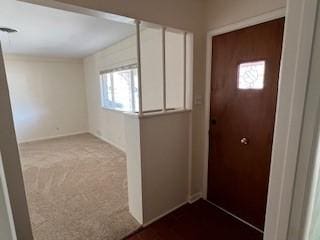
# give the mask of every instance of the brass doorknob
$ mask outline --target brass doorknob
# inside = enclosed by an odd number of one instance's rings
[[[241,139],[240,142],[245,145],[248,145],[249,142],[247,138],[246,139],[245,137]]]

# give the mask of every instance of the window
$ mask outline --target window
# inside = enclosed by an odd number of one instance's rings
[[[253,62],[249,62],[240,64],[238,70],[238,88],[241,89],[263,89],[264,84],[265,66],[265,61],[257,61]]]
[[[103,108],[110,109],[127,112],[139,112],[138,95],[138,86],[137,65],[131,65],[127,66],[100,73],[101,89],[101,103]]]

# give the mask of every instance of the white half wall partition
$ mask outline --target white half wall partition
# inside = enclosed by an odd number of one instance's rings
[[[139,110],[134,112],[125,113],[125,130],[127,162],[129,210],[138,221],[145,226],[165,215],[188,202],[190,195],[191,150],[192,136],[192,79],[191,74],[192,52],[192,34],[182,31],[147,23],[141,25],[141,21],[136,21],[137,33],[137,40],[138,92]]]
[[[190,111],[183,111],[181,112],[175,112],[168,114],[162,114],[151,116],[147,116],[140,119],[141,155],[142,177],[143,201],[143,210],[144,224],[147,224],[182,205],[186,203],[188,199],[188,170],[190,131]]]
[[[143,224],[143,215],[142,188],[142,179],[141,156],[141,148],[140,141],[141,143],[140,128],[140,124],[139,117],[136,115],[125,114],[125,128],[126,144],[127,166],[128,191],[129,209],[130,212],[136,219],[140,224]]]
[[[191,138],[191,111],[175,111],[171,112],[154,114],[140,116],[129,114],[126,115],[126,132],[127,140],[126,147],[127,157],[129,200],[129,208],[132,215],[143,225],[147,225],[188,202],[189,172],[189,149]]]

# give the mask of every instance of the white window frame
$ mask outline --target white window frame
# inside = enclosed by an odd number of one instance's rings
[[[111,107],[106,104],[106,100],[107,96],[106,95],[106,91],[108,91],[108,87],[106,81],[103,77],[107,74],[111,74],[112,94],[112,101],[114,101],[114,90],[113,73],[126,70],[133,70],[138,70],[138,65],[136,64],[129,64],[131,65],[127,65],[103,71],[99,72],[100,86],[101,108],[114,111],[125,112],[134,112],[132,113],[139,111],[139,109],[138,104],[136,104],[134,94],[135,93],[134,86],[135,88],[134,80],[134,76],[132,71],[131,72],[131,82],[130,86],[131,90],[130,92],[132,101],[131,104],[131,110],[129,111]]]

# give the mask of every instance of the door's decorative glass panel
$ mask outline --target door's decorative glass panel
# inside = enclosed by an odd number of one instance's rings
[[[265,66],[265,61],[257,61],[253,62],[249,62],[240,64],[238,70],[238,88],[241,89],[263,89],[264,84]]]

